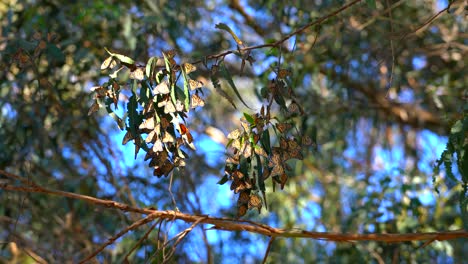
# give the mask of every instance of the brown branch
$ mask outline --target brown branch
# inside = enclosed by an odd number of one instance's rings
[[[79,262],[80,264],[88,261],[92,259],[98,254],[102,251],[108,246],[114,243],[117,239],[121,237],[130,231],[139,227],[149,222],[153,221],[156,217],[155,218],[153,214],[151,214],[135,222],[134,223],[118,233],[112,237],[108,239],[109,240],[101,245],[101,246],[88,256]]]
[[[198,64],[203,62],[209,59],[216,59],[227,56],[227,55],[232,54],[239,52],[243,52],[258,49],[269,47],[277,47],[292,37],[303,32],[314,25],[318,25],[342,12],[356,4],[362,0],[355,0],[351,2],[332,12],[316,20],[305,25],[273,43],[268,43],[236,49],[234,50],[228,50],[217,54],[211,55],[204,57],[204,59],[192,62],[192,64]]]
[[[168,263],[167,262],[173,255],[175,252],[177,246],[193,229],[205,219],[208,217],[206,216],[203,218],[201,218],[196,221],[188,228],[176,235],[174,238],[178,238],[177,239],[173,245],[172,244],[171,250],[166,256],[165,254],[165,258],[167,261],[162,262],[164,263]],[[167,241],[165,246],[163,247],[165,248],[167,244],[169,244],[172,239],[168,241]]]
[[[237,11],[242,15],[245,20],[246,24],[250,26],[255,32],[261,36],[265,35],[265,31],[256,23],[254,18],[248,14],[245,10],[241,5],[239,1],[240,0],[232,0],[231,2],[230,0],[229,6],[233,9]]]
[[[385,114],[396,118],[398,122],[409,125],[415,128],[427,128],[435,132],[444,134],[447,132],[440,129],[447,127],[443,120],[437,115],[413,104],[405,104],[393,101],[387,99],[386,94],[373,87],[372,83],[366,83],[354,81],[346,75],[335,72],[331,72],[327,69],[323,68],[319,71],[326,75],[331,74],[331,79],[341,81],[344,86],[359,92],[366,97],[369,101],[377,106],[377,108]]]
[[[314,232],[297,229],[284,229],[271,227],[266,225],[244,220],[228,218],[211,217],[204,215],[192,215],[170,210],[162,211],[151,209],[135,208],[115,201],[105,200],[83,195],[61,191],[51,190],[39,186],[29,187],[22,187],[5,184],[0,184],[0,189],[20,192],[41,193],[66,197],[85,201],[94,204],[130,212],[134,212],[148,215],[149,216],[139,221],[144,221],[148,222],[154,219],[181,220],[188,223],[196,223],[209,224],[213,225],[210,229],[229,231],[245,231],[272,237],[297,238],[305,238],[325,240],[338,242],[353,241],[370,241],[393,242],[422,241],[420,240],[436,240],[441,241],[459,238],[468,238],[468,232],[463,230],[440,232],[397,234],[358,234],[323,232]],[[0,174],[5,175],[4,171],[0,170]]]
[[[450,2],[449,0],[449,3],[447,7],[441,10],[431,17],[424,22],[415,29],[407,33],[400,38],[403,39],[410,35],[416,34],[422,29],[429,25],[431,23],[446,11],[448,12],[453,3],[457,2],[456,1]]]
[[[271,246],[275,238],[276,237],[270,237],[270,238],[265,254],[262,262],[263,264],[266,263],[267,258],[271,248]]]
[[[161,219],[159,220],[151,226],[148,230],[137,242],[124,257],[124,263],[130,263],[128,262],[128,258],[138,247],[138,246],[142,244],[142,243],[149,235],[159,223],[161,221],[162,221]]]

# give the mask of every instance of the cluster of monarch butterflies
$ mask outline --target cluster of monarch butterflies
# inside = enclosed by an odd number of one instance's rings
[[[196,72],[196,67],[189,63],[177,64],[175,60],[175,51],[169,51],[163,52],[163,58],[154,57],[150,58],[145,67],[140,67],[129,57],[107,51],[110,55],[101,66],[101,70],[114,70],[110,75],[110,81],[94,89],[95,93],[95,101],[89,111],[89,115],[101,107],[106,108],[108,112],[117,122],[121,128],[127,131],[122,141],[124,145],[132,139],[135,144],[135,157],[140,149],[146,150],[145,161],[149,160],[149,166],[154,168],[153,175],[158,177],[167,176],[177,167],[184,167],[187,155],[181,147],[185,145],[195,150],[193,138],[185,121],[190,109],[204,106],[204,102],[200,95],[203,84],[196,80],[190,78],[189,74]],[[127,105],[127,123],[117,116],[110,106],[118,107],[117,103],[120,91],[120,85],[117,77],[119,72],[125,68],[129,70],[125,85],[129,79],[132,94]],[[178,80],[182,75],[183,81],[183,89],[177,85]]]
[[[252,116],[245,113],[241,120],[242,128],[233,130],[228,136],[228,145],[232,150],[232,154],[226,159],[225,174],[218,184],[223,184],[231,180],[230,189],[239,194],[237,202],[237,215],[240,217],[246,214],[248,210],[256,208],[260,212],[263,205],[267,206],[265,191],[265,181],[271,177],[273,184],[273,191],[277,183],[283,189],[288,179],[287,172],[293,169],[286,163],[292,159],[303,160],[303,146],[311,146],[312,140],[307,136],[301,136],[297,131],[292,131],[294,126],[290,119],[295,116],[303,114],[302,110],[294,98],[294,94],[291,89],[284,91],[287,85],[285,79],[290,73],[280,70],[275,79],[271,81],[265,92],[265,98],[269,101],[267,105],[262,107],[259,113]],[[271,122],[279,118],[271,118],[270,110],[273,100],[277,103],[285,114],[286,120],[282,122]],[[270,130],[274,133],[276,140],[279,144],[271,147]]]
[[[190,109],[205,106],[201,97],[203,84],[189,77],[197,69],[191,63],[177,64],[174,51],[163,52],[163,58],[151,57],[145,67],[140,67],[129,57],[107,51],[110,55],[101,66],[102,70],[112,70],[109,81],[95,88],[95,101],[89,111],[89,115],[103,107],[114,118],[121,129],[127,131],[123,139],[123,145],[133,139],[135,146],[135,158],[140,148],[146,152],[145,159],[154,170],[153,174],[159,177],[168,175],[177,167],[184,167],[187,155],[180,147],[187,145],[194,150],[193,138],[185,122]],[[225,173],[219,184],[231,181],[231,190],[239,194],[237,202],[237,213],[240,218],[250,209],[256,208],[260,212],[263,206],[267,207],[265,181],[271,177],[273,184],[273,192],[277,183],[283,189],[288,179],[287,172],[293,169],[286,163],[291,159],[303,159],[303,147],[312,144],[312,140],[306,136],[301,136],[297,129],[293,132],[293,117],[305,114],[296,100],[292,89],[287,85],[286,78],[292,73],[288,70],[279,69],[276,77],[260,93],[268,101],[259,112],[252,116],[246,113],[241,120],[242,128],[232,131],[228,136],[229,141],[227,147],[231,147],[232,152],[226,160]],[[127,104],[126,122],[115,113],[111,106],[117,109],[119,95],[122,83],[117,76],[122,69],[128,69],[124,85],[127,85],[130,78],[131,95]],[[273,102],[277,103],[285,119],[280,122],[278,117],[271,118],[271,107]],[[270,131],[274,131],[274,137],[279,145],[271,146]],[[176,85],[181,75],[183,79],[183,88]],[[212,83],[216,88],[216,81]]]

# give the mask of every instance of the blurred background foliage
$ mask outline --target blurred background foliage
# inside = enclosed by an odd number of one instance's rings
[[[466,9],[464,1],[453,1],[449,9],[425,26],[421,26],[449,3],[445,1],[376,1],[374,8],[363,1],[341,14],[290,39],[279,49],[268,48],[251,51],[256,62],[241,74],[239,57],[231,56],[224,60],[249,106],[260,108],[260,88],[267,86],[281,54],[281,65],[292,72],[290,83],[307,115],[295,119],[297,128],[317,141],[317,147],[309,150],[303,161],[290,163],[294,170],[284,190],[268,195],[269,211],[249,212],[245,218],[284,228],[301,228],[316,231],[362,233],[410,233],[461,229],[467,222],[467,131],[467,62]],[[0,168],[27,177],[46,187],[123,202],[136,206],[174,209],[168,190],[169,178],[156,179],[140,155],[133,161],[133,146],[120,146],[123,134],[106,114],[87,116],[92,100],[90,88],[106,81],[99,67],[107,56],[104,47],[131,57],[144,64],[150,56],[160,56],[162,50],[175,48],[182,61],[192,61],[236,47],[230,35],[213,27],[221,22],[230,26],[248,46],[277,40],[298,28],[340,7],[343,1],[201,1],[73,1],[65,4],[60,1],[3,0],[0,4]],[[0,261],[8,263],[27,263],[38,257],[51,262],[74,262],[88,255],[108,238],[136,220],[140,216],[94,206],[66,198],[0,191]],[[243,107],[239,112],[212,90],[207,69],[200,65],[197,78],[205,83],[206,106],[190,118],[198,150],[192,153],[185,170],[174,174],[172,188],[179,211],[234,217],[236,201],[227,186],[215,185],[223,173],[224,151],[222,137],[238,126]],[[460,263],[467,257],[468,245],[466,240],[435,242],[421,249],[422,242],[394,244],[376,243],[338,243],[301,239],[276,239],[272,246],[268,261],[272,263],[354,262],[395,263]],[[197,228],[180,244],[173,260],[177,262],[250,263],[261,261],[269,239],[247,233],[213,231]],[[96,261],[106,263],[120,261],[147,230],[142,228],[127,235],[101,253]],[[161,257],[155,252],[157,235],[154,230],[135,253],[130,256],[131,262],[157,261]],[[184,223],[167,224],[162,229],[168,237],[187,227]],[[432,170],[450,138],[440,164],[452,170]]]

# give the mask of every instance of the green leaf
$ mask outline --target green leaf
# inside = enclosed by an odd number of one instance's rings
[[[216,92],[225,99],[236,109],[237,109],[233,101],[233,98],[222,89],[218,78],[214,75],[211,75],[210,79],[211,79],[213,86],[214,87]]]
[[[255,121],[253,117],[250,115],[244,112],[243,114],[245,118],[251,125],[255,125]]]
[[[245,102],[241,96],[234,82],[230,73],[225,66],[224,63],[221,63],[220,66],[221,73],[222,73],[224,78],[226,79],[228,83],[235,93],[238,98],[247,108],[251,109]]]
[[[256,167],[258,176],[257,177],[257,185],[258,189],[262,191],[263,192],[266,190],[264,181],[262,168],[261,157],[257,154],[255,154],[256,164],[257,162]]]
[[[463,125],[461,120],[459,120],[452,126],[451,130],[451,134],[455,134],[461,132],[463,128]]]
[[[187,77],[187,73],[186,75],[185,70],[182,70],[182,73],[184,81],[184,96],[185,98],[184,102],[187,113],[189,112],[190,108],[190,104],[189,83],[189,79]]]
[[[227,174],[225,174],[222,179],[217,182],[217,184],[222,185],[226,183],[229,179]]]
[[[148,61],[146,65],[145,72],[146,76],[151,80],[151,75],[153,71],[153,62],[155,65],[158,58],[156,57],[151,57]]]
[[[145,107],[148,102],[152,102],[153,98],[153,96],[151,92],[151,89],[149,85],[146,81],[142,82],[141,83],[140,96],[140,100],[139,100],[143,107]]]
[[[270,137],[269,130],[266,130],[262,133],[260,141],[263,148],[267,153],[269,155],[271,155],[272,151],[271,150],[270,141]]]
[[[374,0],[366,0],[367,6],[372,9],[376,9],[376,1]]]
[[[169,75],[171,71],[171,64],[169,60],[163,51],[163,55],[166,69],[168,73]]]
[[[110,110],[110,107],[107,107],[106,110],[107,110],[109,115],[117,122],[118,126],[121,130],[124,130],[125,128],[125,123],[117,114],[116,115],[114,111]]]
[[[125,128],[125,124],[124,120],[117,115],[111,108],[111,106],[113,102],[113,100],[109,99],[105,100],[105,102],[103,98],[97,98],[96,101],[100,107],[101,108],[105,107],[107,112],[116,122],[118,126],[121,130],[124,130]]]
[[[60,63],[65,61],[65,56],[60,48],[59,49],[56,45],[52,44],[49,43],[47,46],[47,57],[49,61],[54,61]]]
[[[230,27],[223,23],[219,23],[215,25],[215,29],[216,28],[227,31],[234,39],[238,45],[243,45],[243,43],[233,31]]]
[[[127,57],[127,56],[115,53],[111,53],[107,48],[104,49],[112,56],[117,58],[122,63],[130,65],[134,65],[135,61],[129,57]]]
[[[129,129],[133,136],[136,137],[137,133],[137,128],[140,124],[139,120],[139,116],[137,110],[138,105],[137,100],[137,96],[135,92],[135,89],[137,85],[134,81],[132,92],[132,96],[131,96],[127,105],[128,123]]]

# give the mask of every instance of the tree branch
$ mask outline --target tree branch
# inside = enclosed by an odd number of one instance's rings
[[[245,20],[246,24],[250,26],[255,32],[261,36],[265,35],[265,31],[256,23],[254,18],[248,14],[245,10],[241,5],[239,0],[232,0],[231,2],[230,0],[229,6],[233,9],[237,11],[242,15]]]
[[[355,0],[351,2],[332,12],[320,18],[305,25],[273,43],[266,43],[254,46],[246,47],[233,50],[228,50],[217,54],[206,56],[204,59],[192,62],[192,64],[197,64],[202,63],[206,60],[211,59],[215,59],[227,56],[227,55],[232,54],[239,52],[245,52],[251,50],[259,49],[267,47],[277,47],[292,37],[303,32],[314,25],[318,25],[331,18],[335,16],[349,8],[361,1],[362,0]]]
[[[314,232],[297,229],[286,229],[276,228],[266,225],[246,220],[227,218],[212,217],[205,215],[192,215],[170,210],[163,211],[149,208],[137,208],[129,206],[125,204],[109,200],[103,200],[98,198],[67,192],[47,189],[37,185],[33,187],[29,187],[13,186],[8,184],[2,183],[0,189],[19,192],[40,193],[61,196],[84,201],[90,203],[129,212],[134,212],[148,215],[147,217],[129,227],[137,227],[137,223],[143,222],[146,223],[156,219],[162,219],[170,221],[177,220],[181,220],[188,223],[197,223],[214,225],[208,229],[231,231],[245,231],[272,237],[295,238],[304,238],[324,240],[339,242],[364,241],[399,242],[430,240],[436,240],[441,241],[462,238],[468,238],[468,233],[464,230],[423,233],[393,234],[355,234],[343,233],[321,232]],[[0,170],[0,174],[7,176],[13,175]]]
[[[386,94],[381,92],[377,89],[373,89],[372,83],[355,82],[346,75],[335,72],[331,73],[331,78],[342,82],[344,86],[359,92],[367,98],[370,102],[374,104],[385,114],[395,117],[400,123],[409,125],[415,128],[427,128],[435,132],[442,132],[440,128],[447,128],[447,124],[442,121],[439,116],[413,104],[406,104],[400,103],[387,99]],[[321,73],[326,75],[330,74],[329,70],[322,68]]]
[[[135,222],[134,223],[118,233],[112,237],[108,239],[109,240],[101,245],[101,246],[88,256],[79,262],[80,264],[88,261],[92,259],[102,251],[108,246],[114,243],[117,239],[121,237],[130,231],[139,227],[145,224],[154,220],[155,219],[152,214],[151,214]]]

